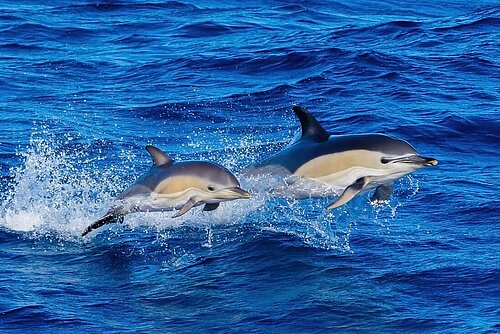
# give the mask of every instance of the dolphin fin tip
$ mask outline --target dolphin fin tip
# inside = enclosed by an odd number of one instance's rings
[[[336,200],[329,205],[327,207],[328,210],[332,210],[336,208],[341,206],[342,205],[337,203],[338,201],[338,199]]]
[[[329,205],[328,204],[327,209],[331,210],[341,206],[345,204],[354,198],[364,187],[368,182],[368,177],[362,177],[358,179],[354,182],[354,183],[347,187],[339,197],[333,202]]]
[[[181,216],[188,212],[190,209],[194,207],[196,203],[194,199],[192,198],[190,198],[182,207],[182,208],[173,215],[172,218],[176,218]]]
[[[308,112],[307,109],[299,105],[294,105],[292,108],[293,111],[297,113],[300,112]]]

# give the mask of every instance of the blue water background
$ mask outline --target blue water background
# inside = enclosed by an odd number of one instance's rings
[[[500,158],[500,7],[496,1],[275,1],[32,1],[1,1],[0,6],[0,332],[16,333],[496,333],[500,332]],[[380,132],[410,141],[422,155],[437,158],[441,164],[401,179],[389,204],[373,207],[365,194],[333,212],[324,208],[333,198],[294,201],[257,195],[252,200],[223,203],[217,211],[203,212],[198,208],[177,221],[168,213],[129,215],[124,224],[106,227],[84,239],[79,236],[83,228],[106,211],[114,196],[148,168],[151,162],[143,146],[154,143],[178,160],[199,159],[216,161],[236,172],[285,146],[297,137],[298,123],[291,112],[292,104],[306,105],[327,129],[335,134]],[[245,187],[255,186],[252,180],[241,178]]]

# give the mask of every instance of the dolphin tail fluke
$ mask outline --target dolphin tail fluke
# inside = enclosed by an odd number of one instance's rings
[[[124,217],[120,215],[108,214],[107,214],[86,228],[82,234],[82,237],[86,235],[90,232],[106,224],[113,223],[123,223]]]
[[[345,204],[354,198],[363,188],[368,182],[367,177],[364,177],[357,179],[354,183],[347,187],[341,195],[333,202],[326,208],[330,210],[341,206]]]

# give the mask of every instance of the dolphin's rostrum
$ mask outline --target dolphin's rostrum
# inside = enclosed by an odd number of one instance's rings
[[[195,206],[205,204],[204,211],[216,210],[220,202],[238,199],[250,198],[250,194],[241,188],[239,182],[233,174],[223,167],[214,163],[199,161],[191,161],[175,162],[166,154],[154,146],[147,146],[146,149],[153,158],[153,165],[149,171],[144,174],[132,185],[117,197],[113,207],[101,218],[89,226],[81,235],[84,236],[93,230],[111,222],[122,222],[125,215],[134,212],[169,211],[180,209],[173,217],[180,217]]]
[[[304,107],[294,106],[293,111],[299,119],[302,129],[301,139],[267,159],[249,168],[246,172],[255,175],[276,167],[289,173],[296,177],[308,179],[342,191],[341,195],[329,205],[328,209],[336,208],[348,202],[358,194],[372,189],[376,189],[372,197],[372,201],[388,199],[392,193],[394,181],[412,172],[425,166],[435,166],[439,162],[435,159],[421,157],[415,149],[405,141],[381,134],[330,135]],[[302,192],[302,197],[309,197],[314,195]]]

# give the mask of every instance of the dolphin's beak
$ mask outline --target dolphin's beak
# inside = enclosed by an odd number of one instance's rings
[[[437,160],[433,158],[421,158],[425,160],[425,162],[424,166],[434,166],[438,165],[438,160]]]
[[[399,160],[396,162],[409,163],[422,166],[435,166],[438,164],[438,160],[431,158],[422,157],[417,155],[413,155],[411,156],[405,157]]]
[[[244,190],[239,187],[231,187],[224,190],[226,191],[232,195],[234,195],[234,198],[241,199],[246,199],[250,198],[250,193]]]

